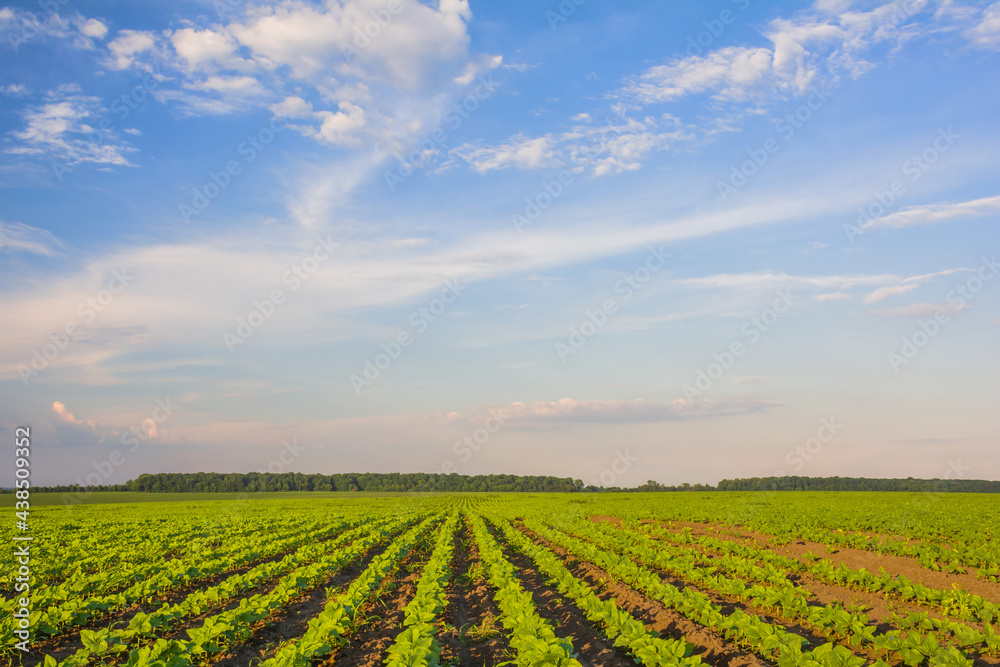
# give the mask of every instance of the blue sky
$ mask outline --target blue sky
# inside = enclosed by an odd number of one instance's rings
[[[69,1],[14,4],[0,9],[0,193],[0,383],[2,432],[33,426],[35,483],[118,482],[153,471],[402,471],[552,474],[608,485],[693,482],[772,474],[1000,478],[996,411],[1000,290],[996,263],[1000,152],[1000,2],[760,2],[749,0],[685,3],[388,1],[112,3]]]

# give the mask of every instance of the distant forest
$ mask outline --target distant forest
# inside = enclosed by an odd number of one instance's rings
[[[254,473],[166,473],[144,474],[121,485],[34,487],[36,492],[83,492],[106,491],[157,492],[248,492],[271,491],[412,492],[618,492],[658,491],[662,492],[713,491],[836,491],[973,492],[1000,493],[1000,481],[973,480],[915,479],[877,479],[842,477],[779,477],[724,479],[716,486],[702,484],[662,485],[652,480],[634,488],[588,486],[578,479],[543,476],[434,474],[428,473],[344,473],[331,475],[292,473],[268,474]]]

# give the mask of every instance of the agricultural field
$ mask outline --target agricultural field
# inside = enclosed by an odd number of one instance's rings
[[[1000,496],[983,494],[725,493],[518,494],[184,500],[148,503],[40,507],[32,511],[31,652],[17,651],[13,566],[3,569],[2,664],[163,666],[450,665],[690,665],[858,667],[868,665],[955,667],[1000,665]]]

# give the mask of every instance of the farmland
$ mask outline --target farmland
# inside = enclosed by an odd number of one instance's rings
[[[983,494],[764,492],[701,493],[414,495],[198,499],[145,503],[39,507],[33,511],[30,653],[17,652],[13,567],[3,571],[2,663],[29,665],[265,665],[642,665],[827,666],[895,665],[949,667],[1000,665],[1000,496]]]

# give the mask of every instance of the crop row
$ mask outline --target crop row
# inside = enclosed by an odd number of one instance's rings
[[[84,630],[81,634],[84,646],[79,651],[60,662],[58,667],[74,667],[88,664],[94,657],[128,653],[128,665],[155,665],[162,661],[175,665],[188,660],[182,656],[198,656],[208,653],[217,653],[244,634],[252,623],[265,617],[335,571],[359,558],[369,549],[396,531],[404,519],[397,517],[385,517],[345,533],[330,543],[305,547],[279,561],[262,564],[243,574],[233,576],[216,586],[193,593],[176,605],[166,605],[148,614],[140,612],[131,618],[128,627],[117,629],[107,628],[97,631]],[[281,576],[276,585],[267,592],[240,599],[239,607],[207,617],[201,625],[186,631],[189,640],[167,639],[161,636],[184,619],[199,616],[204,610],[214,608],[274,579]],[[49,666],[50,656],[44,665]]]
[[[195,561],[176,559],[167,561],[153,573],[121,592],[105,595],[86,595],[86,585],[72,585],[68,582],[52,586],[43,586],[33,592],[31,625],[47,635],[56,635],[71,626],[82,626],[97,618],[165,593],[188,582],[203,579],[298,547],[321,541],[358,524],[361,520],[344,520],[327,524],[324,528],[304,534],[296,534],[265,542],[250,536],[232,540],[230,549],[209,560]],[[5,603],[4,614],[0,622],[0,635],[5,637],[13,631],[13,618],[7,607],[13,608],[14,600]]]
[[[524,521],[527,528],[579,558],[594,564],[638,590],[700,624],[714,629],[724,636],[782,667],[859,667],[866,662],[846,648],[829,643],[812,650],[804,648],[808,641],[780,626],[775,626],[739,609],[727,613],[706,594],[688,587],[680,589],[664,581],[654,572],[617,553],[624,545],[614,545],[598,536],[593,536],[594,542],[585,541],[548,527],[541,521],[529,518]]]
[[[385,577],[397,568],[402,559],[433,523],[440,519],[437,515],[425,520],[420,524],[392,542],[386,551],[374,558],[362,574],[357,577],[343,594],[338,595],[326,604],[322,612],[309,621],[306,631],[302,636],[279,647],[273,657],[263,663],[260,667],[307,667],[314,659],[328,655],[344,643],[349,630],[354,626],[356,614]]]
[[[398,634],[388,650],[385,664],[389,667],[430,667],[438,664],[441,648],[437,640],[433,623],[446,605],[446,585],[451,575],[450,565],[454,547],[455,532],[460,520],[460,515],[454,511],[440,530],[435,548],[423,570],[413,598],[404,609],[404,630]]]
[[[551,551],[534,543],[502,518],[491,518],[492,522],[501,530],[510,544],[530,558],[539,570],[556,582],[558,591],[572,600],[590,621],[600,626],[615,645],[629,651],[635,659],[648,667],[690,666],[702,664],[700,657],[692,655],[695,646],[682,639],[664,639],[646,628],[644,624],[636,619],[627,611],[620,608],[613,598],[602,602],[591,587],[573,575]]]
[[[670,572],[706,590],[731,597],[761,608],[779,611],[783,616],[814,628],[829,639],[842,641],[853,647],[859,647],[893,661],[915,666],[927,660],[934,664],[968,665],[972,662],[955,646],[972,646],[979,648],[984,636],[963,624],[954,624],[965,637],[958,637],[952,633],[929,632],[925,634],[913,631],[896,630],[880,633],[865,614],[846,610],[839,603],[832,605],[809,605],[806,592],[785,578],[773,577],[771,586],[747,585],[744,580],[730,578],[714,573],[714,568],[701,568],[676,559],[668,552],[663,551],[660,544],[641,534],[618,531],[595,530],[590,522],[577,522],[572,530],[587,532],[587,538],[603,546],[609,546],[619,553],[636,557],[641,561]],[[756,567],[751,563],[743,563],[748,570]]]
[[[516,570],[505,556],[502,549],[491,535],[480,515],[474,513],[470,518],[480,557],[485,567],[487,580],[495,590],[494,598],[500,611],[500,620],[507,632],[510,644],[516,653],[516,664],[523,667],[534,667],[540,665],[555,667],[583,667],[576,659],[571,638],[558,637],[552,624],[537,613],[531,594],[525,591],[516,575]]]
[[[759,547],[752,543],[741,543],[709,536],[694,537],[688,532],[678,534],[647,524],[632,522],[626,525],[631,530],[637,530],[679,544],[693,544],[715,554],[736,554],[795,572],[807,572],[825,582],[868,592],[885,594],[907,601],[911,600],[932,606],[944,614],[953,618],[989,624],[1000,618],[1000,606],[956,586],[949,590],[936,589],[911,580],[902,575],[894,575],[883,570],[877,575],[865,569],[850,568],[842,563],[835,565],[828,560],[809,554],[808,563]]]

